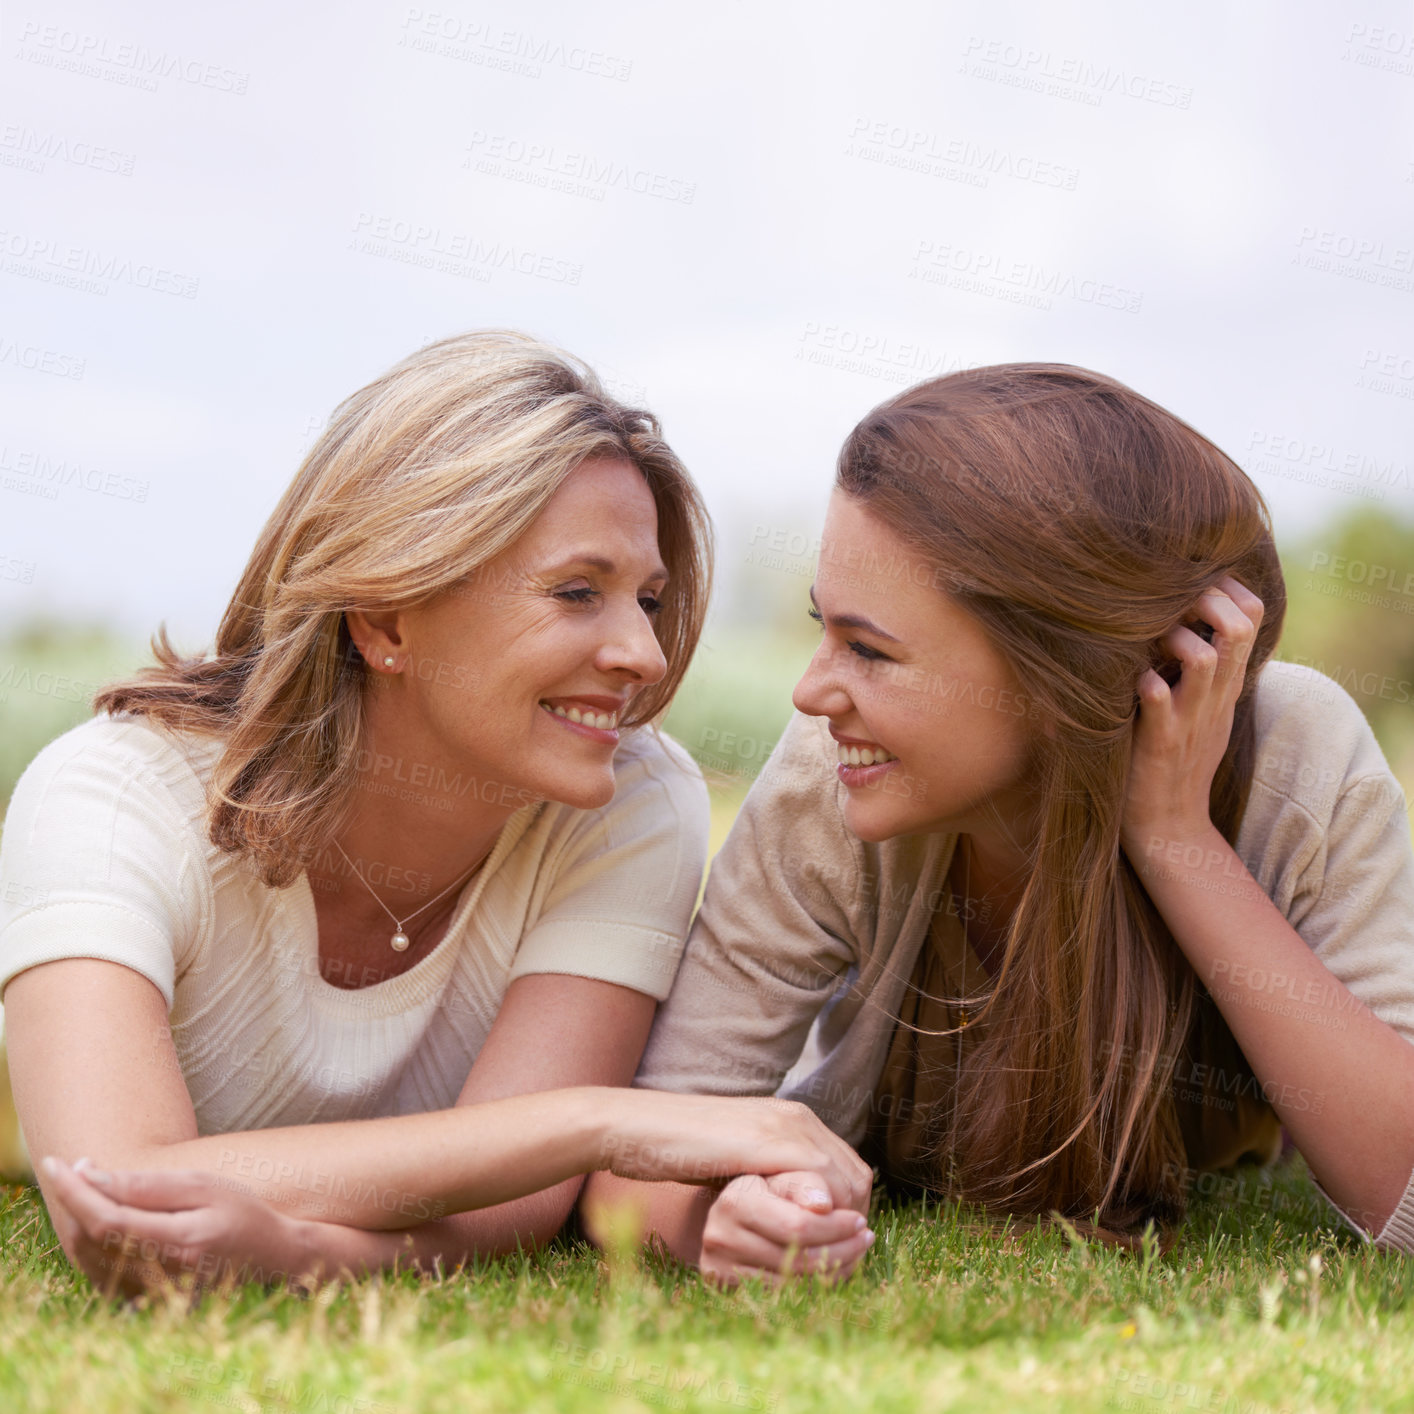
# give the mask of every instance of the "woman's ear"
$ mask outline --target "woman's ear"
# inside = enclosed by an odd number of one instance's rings
[[[407,649],[405,627],[401,612],[394,610],[367,611],[358,609],[345,610],[344,618],[351,638],[368,665],[379,670],[391,670],[405,657]]]

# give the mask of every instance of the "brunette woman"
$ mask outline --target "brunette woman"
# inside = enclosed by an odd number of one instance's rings
[[[1014,364],[963,372],[910,389],[865,417],[843,447],[812,597],[824,640],[794,694],[794,716],[719,853],[674,988],[656,1020],[637,1084],[657,1089],[802,1098],[897,1184],[972,1201],[1000,1214],[1061,1215],[1122,1235],[1180,1220],[1192,1171],[1276,1155],[1284,1126],[1338,1213],[1380,1244],[1414,1252],[1414,855],[1402,792],[1356,703],[1330,678],[1274,659],[1286,602],[1263,498],[1233,461],[1181,420],[1112,379],[1066,365]],[[586,1202],[633,1202],[675,1251],[723,1280],[833,1262],[847,1274],[869,1245],[850,1210],[798,1201],[810,1182],[800,1175],[735,1181],[720,1194],[665,1185],[649,1190],[598,1174]]]

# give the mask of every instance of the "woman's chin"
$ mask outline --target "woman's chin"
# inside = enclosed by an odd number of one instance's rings
[[[873,799],[862,799],[852,796],[847,801],[844,813],[845,823],[852,833],[865,843],[878,843],[908,832],[915,827],[887,804]]]
[[[587,810],[602,808],[612,801],[615,791],[615,781],[612,768],[607,768],[601,773],[569,775],[543,785],[539,793],[546,798],[573,808]]]

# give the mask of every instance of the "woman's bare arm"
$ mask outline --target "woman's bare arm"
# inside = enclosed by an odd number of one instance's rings
[[[675,1177],[706,1181],[754,1169],[815,1167],[791,1155],[812,1150],[846,1192],[855,1156],[799,1107],[751,1108],[745,1103],[601,1087],[516,1096],[422,1114],[198,1136],[192,1106],[173,1053],[163,997],[149,981],[122,965],[91,959],[67,959],[30,968],[6,988],[7,1036],[16,1101],[34,1157],[90,1158],[103,1169],[201,1169],[295,1217],[377,1230],[406,1228],[450,1213],[491,1206],[552,1187],[577,1174],[605,1166],[646,1178]]]
[[[555,974],[525,976],[512,983],[458,1100],[459,1106],[535,1091],[586,1085],[628,1086],[638,1063],[656,1005],[651,996],[606,982]],[[559,1233],[579,1194],[584,1178],[576,1177],[543,1191],[491,1207],[458,1213],[392,1234],[333,1224],[313,1224],[299,1236],[306,1250],[314,1250],[334,1268],[375,1270],[411,1260],[429,1269],[437,1260],[450,1267],[470,1258],[539,1247]]]

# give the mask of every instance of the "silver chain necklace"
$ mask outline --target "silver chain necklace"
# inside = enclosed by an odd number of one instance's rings
[[[450,885],[411,914],[400,920],[379,897],[336,839],[335,846],[363,885],[393,921],[396,929],[390,940],[390,945],[394,951],[403,952],[410,946],[410,939],[405,930],[405,925],[441,899],[454,888],[465,881],[485,859],[485,854],[479,858]]]

